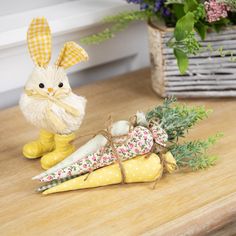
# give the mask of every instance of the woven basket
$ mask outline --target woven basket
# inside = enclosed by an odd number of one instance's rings
[[[172,50],[165,45],[173,34],[173,30],[168,28],[158,29],[149,24],[148,26],[150,50],[151,70],[151,76],[153,89],[162,97],[172,96],[181,97],[236,97],[236,27],[229,28],[219,33],[209,33],[206,39],[201,44],[205,50],[196,56],[191,56],[189,59],[189,67],[187,73],[183,75],[180,74],[178,68],[177,63]],[[223,47],[223,52],[229,52],[224,56],[220,56],[219,48]],[[209,50],[209,45],[214,49],[213,51]]]

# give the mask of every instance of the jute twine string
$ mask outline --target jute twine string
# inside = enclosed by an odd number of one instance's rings
[[[52,96],[50,96],[46,93],[41,92],[37,91],[29,90],[26,89],[24,90],[26,94],[27,95],[31,97],[50,101],[54,103],[65,110],[68,114],[69,113],[74,116],[79,116],[80,114],[80,112],[78,110],[71,106],[66,103],[65,103],[60,100],[61,98],[69,95],[71,91],[67,92],[63,91],[61,93],[57,93]]]
[[[168,150],[164,147],[154,142],[154,143],[151,150],[149,151],[151,152],[147,154],[147,157],[151,155],[153,153],[158,153],[158,155],[160,159],[161,168],[159,177],[155,180],[153,187],[154,190],[159,180],[162,178],[165,171],[166,169],[167,171],[167,165],[171,166],[169,167],[175,169],[179,167],[174,163],[167,161],[163,156],[167,151]],[[153,125],[160,125],[160,120],[157,118],[153,118],[149,120],[149,131]]]
[[[97,132],[94,136],[101,135],[108,140],[105,146],[99,155],[100,161],[102,157],[106,148],[106,147],[110,146],[112,150],[112,154],[113,154],[119,166],[121,173],[122,180],[122,184],[125,184],[126,182],[126,177],[125,170],[122,163],[122,160],[119,155],[115,146],[116,145],[120,145],[125,144],[128,139],[129,135],[136,123],[137,118],[136,115],[129,118],[129,130],[127,134],[121,135],[112,135],[112,127],[113,121],[111,116],[108,117],[107,124],[108,122],[107,129],[105,130],[101,130]],[[91,170],[90,170],[88,174],[85,178],[84,180],[86,181],[91,173],[96,169],[96,167]],[[123,139],[122,140],[122,141],[119,140]]]
[[[160,152],[158,155],[160,159],[161,168],[160,173],[160,174],[156,180],[155,180],[152,188],[155,189],[157,184],[161,178],[162,178],[164,173],[165,167],[167,164],[171,164],[171,163],[166,161],[163,157],[162,155],[164,155]]]
[[[116,149],[115,145],[119,144],[120,145],[125,144],[128,138],[129,134],[137,123],[137,119],[136,115],[129,118],[129,131],[127,134],[121,135],[112,135],[111,131],[113,122],[111,116],[109,116],[107,123],[108,123],[107,128],[106,130],[101,130],[97,132],[96,133],[96,134],[92,133],[81,136],[80,137],[90,136],[91,135],[95,136],[100,134],[101,135],[107,139],[107,142],[103,150],[99,155],[100,161],[102,157],[106,147],[110,145],[112,149],[112,153],[115,157],[120,169],[122,178],[122,184],[126,184],[126,177],[125,170],[123,166],[122,161]],[[159,177],[155,180],[153,187],[154,190],[159,180],[162,178],[165,171],[167,165],[170,165],[173,169],[177,167],[175,164],[168,161],[162,155],[166,152],[166,148],[163,147],[155,143],[154,143],[151,149],[145,156],[145,158],[149,158],[152,153],[158,153],[158,155],[160,159],[161,168]],[[158,123],[159,125],[159,120],[157,119],[151,119],[149,123],[151,125],[147,128],[151,131],[150,129],[152,125]],[[87,180],[89,176],[93,171],[97,169],[96,166],[91,170],[89,171],[84,180],[85,181]],[[122,141],[116,141],[119,140],[122,139]]]

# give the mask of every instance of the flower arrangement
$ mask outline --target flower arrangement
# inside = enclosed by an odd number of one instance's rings
[[[173,35],[167,43],[168,47],[172,48],[177,61],[180,73],[185,73],[188,67],[188,56],[197,54],[201,49],[201,45],[199,41],[199,37],[204,40],[208,31],[215,31],[219,32],[224,26],[236,25],[236,0],[159,0],[127,0],[128,3],[140,5],[140,9],[121,13],[114,16],[105,17],[104,22],[111,24],[105,30],[96,34],[83,38],[80,42],[87,44],[95,44],[100,43],[115,36],[116,33],[124,29],[132,22],[139,20],[146,21],[157,27],[164,26],[174,28]]]

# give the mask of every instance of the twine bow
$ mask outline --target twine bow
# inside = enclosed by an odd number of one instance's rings
[[[172,155],[170,151],[169,153],[166,148],[166,143],[168,140],[168,136],[164,129],[160,128],[162,129],[162,134],[161,132],[162,138],[161,136],[162,139],[157,142],[156,138],[154,138],[154,143],[150,152],[150,153],[148,153],[146,157],[149,157],[151,153],[157,153],[160,159],[161,169],[159,177],[155,180],[153,187],[154,190],[155,188],[157,183],[163,176],[164,172],[173,173],[178,167],[176,163],[176,161]],[[149,127],[148,127],[151,133],[152,133],[152,127],[159,126],[160,126],[160,120],[157,118],[153,118],[149,120]]]
[[[127,134],[121,135],[112,135],[111,129],[112,127],[112,120],[111,115],[108,119],[108,122],[107,129],[105,130],[98,131],[95,136],[100,134],[101,135],[107,139],[107,142],[105,146],[106,147],[110,145],[112,149],[112,153],[115,157],[117,162],[118,162],[121,173],[122,179],[122,184],[126,183],[126,177],[125,170],[122,164],[122,161],[116,149],[115,145],[117,144],[121,145],[125,143],[128,139],[128,135],[137,122],[137,117],[135,116],[130,117],[129,122],[129,131]],[[159,177],[155,180],[153,187],[154,190],[155,188],[157,183],[162,177],[165,171],[169,173],[171,173],[175,171],[178,167],[174,158],[170,152],[166,152],[166,148],[165,148],[159,144],[154,142],[154,143],[149,153],[146,154],[146,158],[150,158],[149,157],[153,152],[158,153],[158,155],[160,159],[161,168]],[[85,178],[84,180],[86,181],[91,173],[96,169],[96,165],[95,168],[89,171],[89,173]],[[105,149],[105,148],[104,148],[100,155],[101,159]],[[122,141],[115,141],[118,139],[125,139]],[[156,119],[155,122],[159,122]]]
[[[161,152],[158,155],[160,159],[161,168],[159,177],[155,180],[153,187],[154,190],[159,180],[162,178],[165,171],[169,173],[172,173],[178,169],[178,167],[174,158],[170,152],[165,153],[165,154]],[[168,155],[170,156],[167,156]]]
[[[107,128],[106,130],[101,130],[97,132],[95,136],[100,134],[101,135],[108,140],[103,150],[100,155],[100,158],[102,158],[105,148],[105,147],[110,146],[112,150],[112,154],[114,155],[117,162],[119,166],[121,173],[122,180],[122,184],[126,183],[126,177],[125,170],[123,166],[122,161],[116,149],[115,145],[120,145],[125,144],[128,138],[130,132],[134,126],[136,122],[136,116],[132,116],[129,120],[129,130],[127,134],[121,135],[112,135],[112,127],[113,121],[111,116],[109,116],[107,122],[108,123]],[[91,170],[87,176],[86,175],[85,182],[88,178],[90,173],[91,173],[97,168],[95,168]],[[122,139],[122,141],[116,141],[119,140]]]

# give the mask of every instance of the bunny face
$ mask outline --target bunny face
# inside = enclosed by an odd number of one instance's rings
[[[55,95],[68,94],[71,90],[65,71],[68,68],[82,61],[88,60],[88,56],[85,50],[78,45],[74,42],[67,42],[61,50],[59,55],[54,65],[47,65],[50,61],[51,57],[52,39],[51,35],[51,31],[47,21],[45,18],[36,18],[32,20],[32,21],[28,30],[27,35],[28,46],[31,57],[33,61],[36,66],[30,76],[30,77],[25,86],[25,90],[32,92],[35,94],[46,95]]]
[[[38,94],[40,94],[52,96],[66,95],[67,94],[71,91],[71,88],[69,84],[68,78],[66,74],[64,69],[62,67],[52,66],[47,66],[46,68],[40,67],[35,67],[28,80],[24,88]]]

